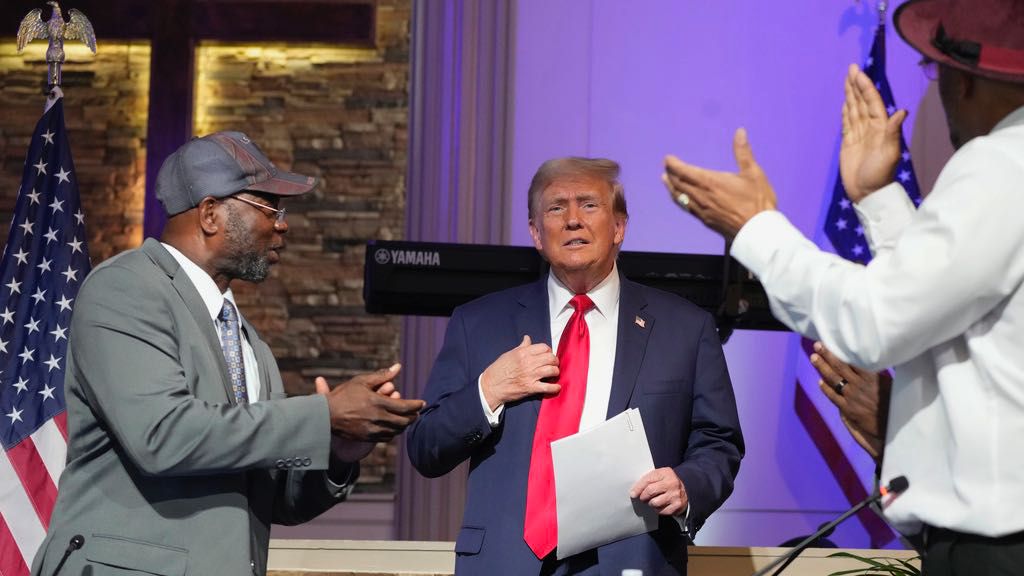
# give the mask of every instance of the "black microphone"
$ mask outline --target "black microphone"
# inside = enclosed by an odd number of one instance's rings
[[[909,487],[909,482],[905,476],[899,476],[890,481],[889,486],[881,487],[870,496],[857,504],[834,520],[820,527],[818,531],[803,540],[787,553],[777,558],[771,563],[753,574],[753,576],[763,576],[778,565],[781,564],[772,576],[778,575],[801,553],[814,542],[826,534],[831,532],[841,523],[867,506],[879,500],[884,496],[900,494]]]
[[[53,572],[51,576],[57,576],[71,554],[76,550],[80,549],[84,544],[85,540],[82,535],[75,535],[69,541],[68,546],[56,568]]]

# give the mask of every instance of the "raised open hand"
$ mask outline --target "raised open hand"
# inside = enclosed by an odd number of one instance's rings
[[[842,111],[842,144],[840,152],[840,175],[848,196],[853,202],[858,202],[869,194],[891,182],[900,156],[900,139],[902,123],[907,115],[905,110],[897,110],[890,116],[877,89],[867,75],[855,65],[851,65],[845,83],[845,100]]]

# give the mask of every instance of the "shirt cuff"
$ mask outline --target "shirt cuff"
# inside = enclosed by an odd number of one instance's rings
[[[500,422],[500,417],[503,411],[504,405],[499,405],[495,410],[491,410],[483,392],[482,385],[482,373],[478,378],[478,390],[482,408],[491,428],[495,428],[499,426]]]
[[[688,502],[686,509],[682,514],[674,515],[673,518],[679,526],[682,533],[690,537],[688,522],[689,517],[690,507]]]
[[[358,463],[353,463],[348,470],[347,477],[339,484],[325,471],[324,475],[329,493],[338,499],[346,499],[354,489],[360,470]]]
[[[903,187],[898,182],[893,182],[864,198],[854,205],[857,216],[864,228],[871,252],[876,255],[880,251],[891,247],[913,219],[916,208]]]
[[[752,273],[760,278],[767,270],[778,248],[791,242],[806,241],[803,236],[780,211],[766,210],[755,215],[741,228],[735,237],[731,246],[731,255]]]

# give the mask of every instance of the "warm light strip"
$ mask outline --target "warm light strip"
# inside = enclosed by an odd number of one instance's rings
[[[374,63],[383,61],[381,53],[372,48],[357,48],[307,44],[267,43],[257,45],[204,42],[197,45],[195,61],[196,65],[194,92],[195,97],[193,131],[197,136],[211,131],[212,118],[209,112],[213,107],[244,106],[248,103],[237,100],[230,87],[231,83],[244,83],[256,75],[272,75],[277,74],[290,76],[299,71],[312,71],[315,67],[342,64]],[[235,74],[237,78],[225,79],[226,74]],[[254,94],[252,100],[260,99],[260,94]],[[250,102],[256,106],[260,102]]]

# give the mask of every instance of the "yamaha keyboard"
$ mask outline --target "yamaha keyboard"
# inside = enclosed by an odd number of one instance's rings
[[[534,281],[547,272],[547,266],[537,251],[531,247],[397,241],[369,241],[366,248],[363,296],[369,313],[441,316],[450,315],[455,307],[491,292]],[[734,259],[713,255],[680,254],[622,251],[618,258],[618,269],[631,280],[682,296],[713,315],[724,341],[734,329],[787,330],[770,313],[764,290]]]

